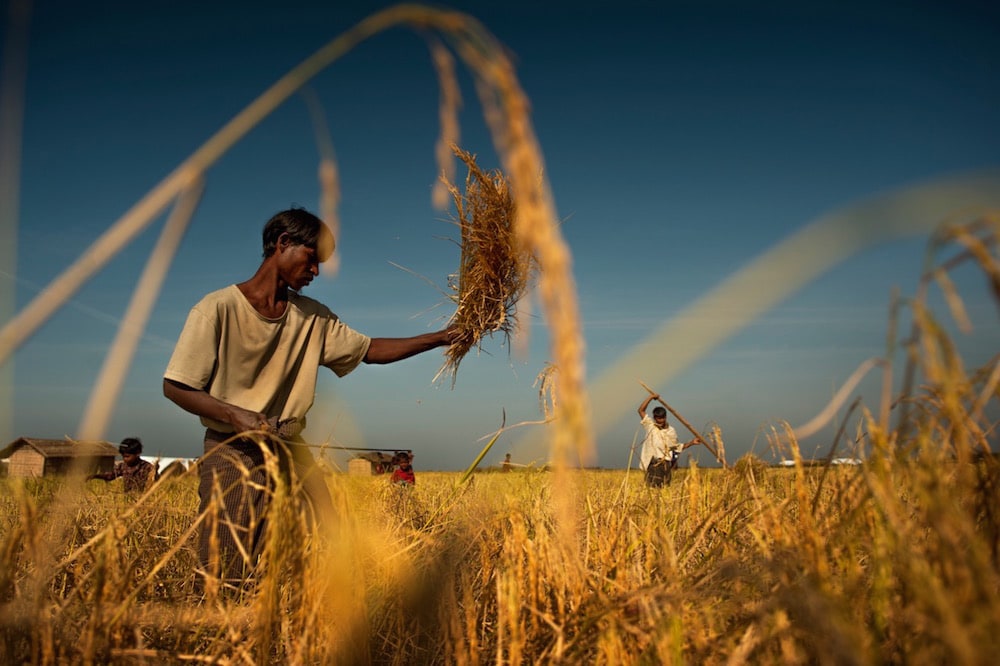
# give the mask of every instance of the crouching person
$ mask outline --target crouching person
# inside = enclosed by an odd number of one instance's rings
[[[143,447],[140,439],[133,437],[123,439],[118,448],[123,460],[115,464],[113,469],[109,472],[91,474],[87,479],[99,479],[105,481],[111,481],[120,477],[123,482],[123,487],[126,492],[144,492],[156,478],[156,467],[151,463],[141,458]]]

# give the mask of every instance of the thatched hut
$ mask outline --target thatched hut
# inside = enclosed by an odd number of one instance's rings
[[[58,440],[21,437],[8,444],[0,453],[0,458],[8,458],[8,476],[13,477],[41,477],[58,475],[73,472],[85,473],[108,472],[113,469],[118,452],[116,446],[104,441],[75,441],[66,439]]]
[[[348,461],[348,475],[370,476],[391,473],[399,463],[400,459],[404,457],[411,460],[413,456],[412,451],[397,451],[391,455],[378,451],[356,454]]]
[[[348,463],[348,471],[349,475],[358,475],[365,476],[378,475],[391,471],[393,457],[384,453],[378,452],[368,452],[370,453],[356,454]]]

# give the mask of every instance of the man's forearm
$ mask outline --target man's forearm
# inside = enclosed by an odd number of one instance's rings
[[[165,396],[186,411],[201,417],[229,424],[238,432],[243,432],[267,427],[267,417],[260,413],[249,410],[227,403],[212,396],[203,390],[194,388],[165,378],[163,384],[163,391]]]
[[[229,422],[224,405],[204,391],[164,378],[163,391],[165,396],[184,410],[201,417],[223,422]]]
[[[385,364],[399,361],[435,348],[448,345],[451,341],[450,328],[439,331],[406,338],[372,338],[364,362],[370,364]]]
[[[643,401],[637,410],[638,414],[643,418],[646,414],[646,409],[651,401],[653,400],[654,396],[650,395]]]

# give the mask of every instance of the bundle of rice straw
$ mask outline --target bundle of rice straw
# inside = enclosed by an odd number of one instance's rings
[[[450,323],[458,329],[457,339],[445,352],[445,361],[434,380],[450,373],[454,387],[459,363],[473,347],[480,349],[484,336],[501,333],[507,342],[517,326],[517,303],[528,290],[536,269],[535,259],[515,238],[514,225],[516,210],[507,180],[500,170],[485,172],[476,164],[475,156],[453,145],[452,150],[468,167],[464,193],[442,176],[443,181],[452,195],[456,211],[452,221],[459,226],[461,234],[461,258],[457,274],[449,275],[450,298],[458,305]]]

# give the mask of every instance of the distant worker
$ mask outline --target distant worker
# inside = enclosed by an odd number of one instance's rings
[[[397,466],[392,473],[390,481],[392,484],[404,486],[411,486],[415,485],[415,475],[412,466],[412,458],[413,456],[411,452],[401,452],[396,454],[394,461]]]
[[[511,454],[507,453],[503,462],[502,469],[503,472],[510,472],[512,469]]]
[[[679,443],[676,430],[667,423],[666,409],[661,406],[654,407],[652,419],[646,413],[646,409],[651,401],[661,399],[658,394],[648,395],[637,410],[641,420],[641,424],[646,433],[640,456],[640,466],[645,472],[645,480],[648,487],[660,487],[670,483],[673,469],[678,465],[680,452],[696,443],[692,441],[683,444]]]
[[[142,444],[138,438],[130,437],[123,440],[118,448],[123,460],[115,464],[112,471],[93,474],[87,477],[88,480],[95,479],[111,481],[120,477],[123,481],[123,489],[127,492],[143,492],[156,477],[156,467],[151,463],[141,458]]]

